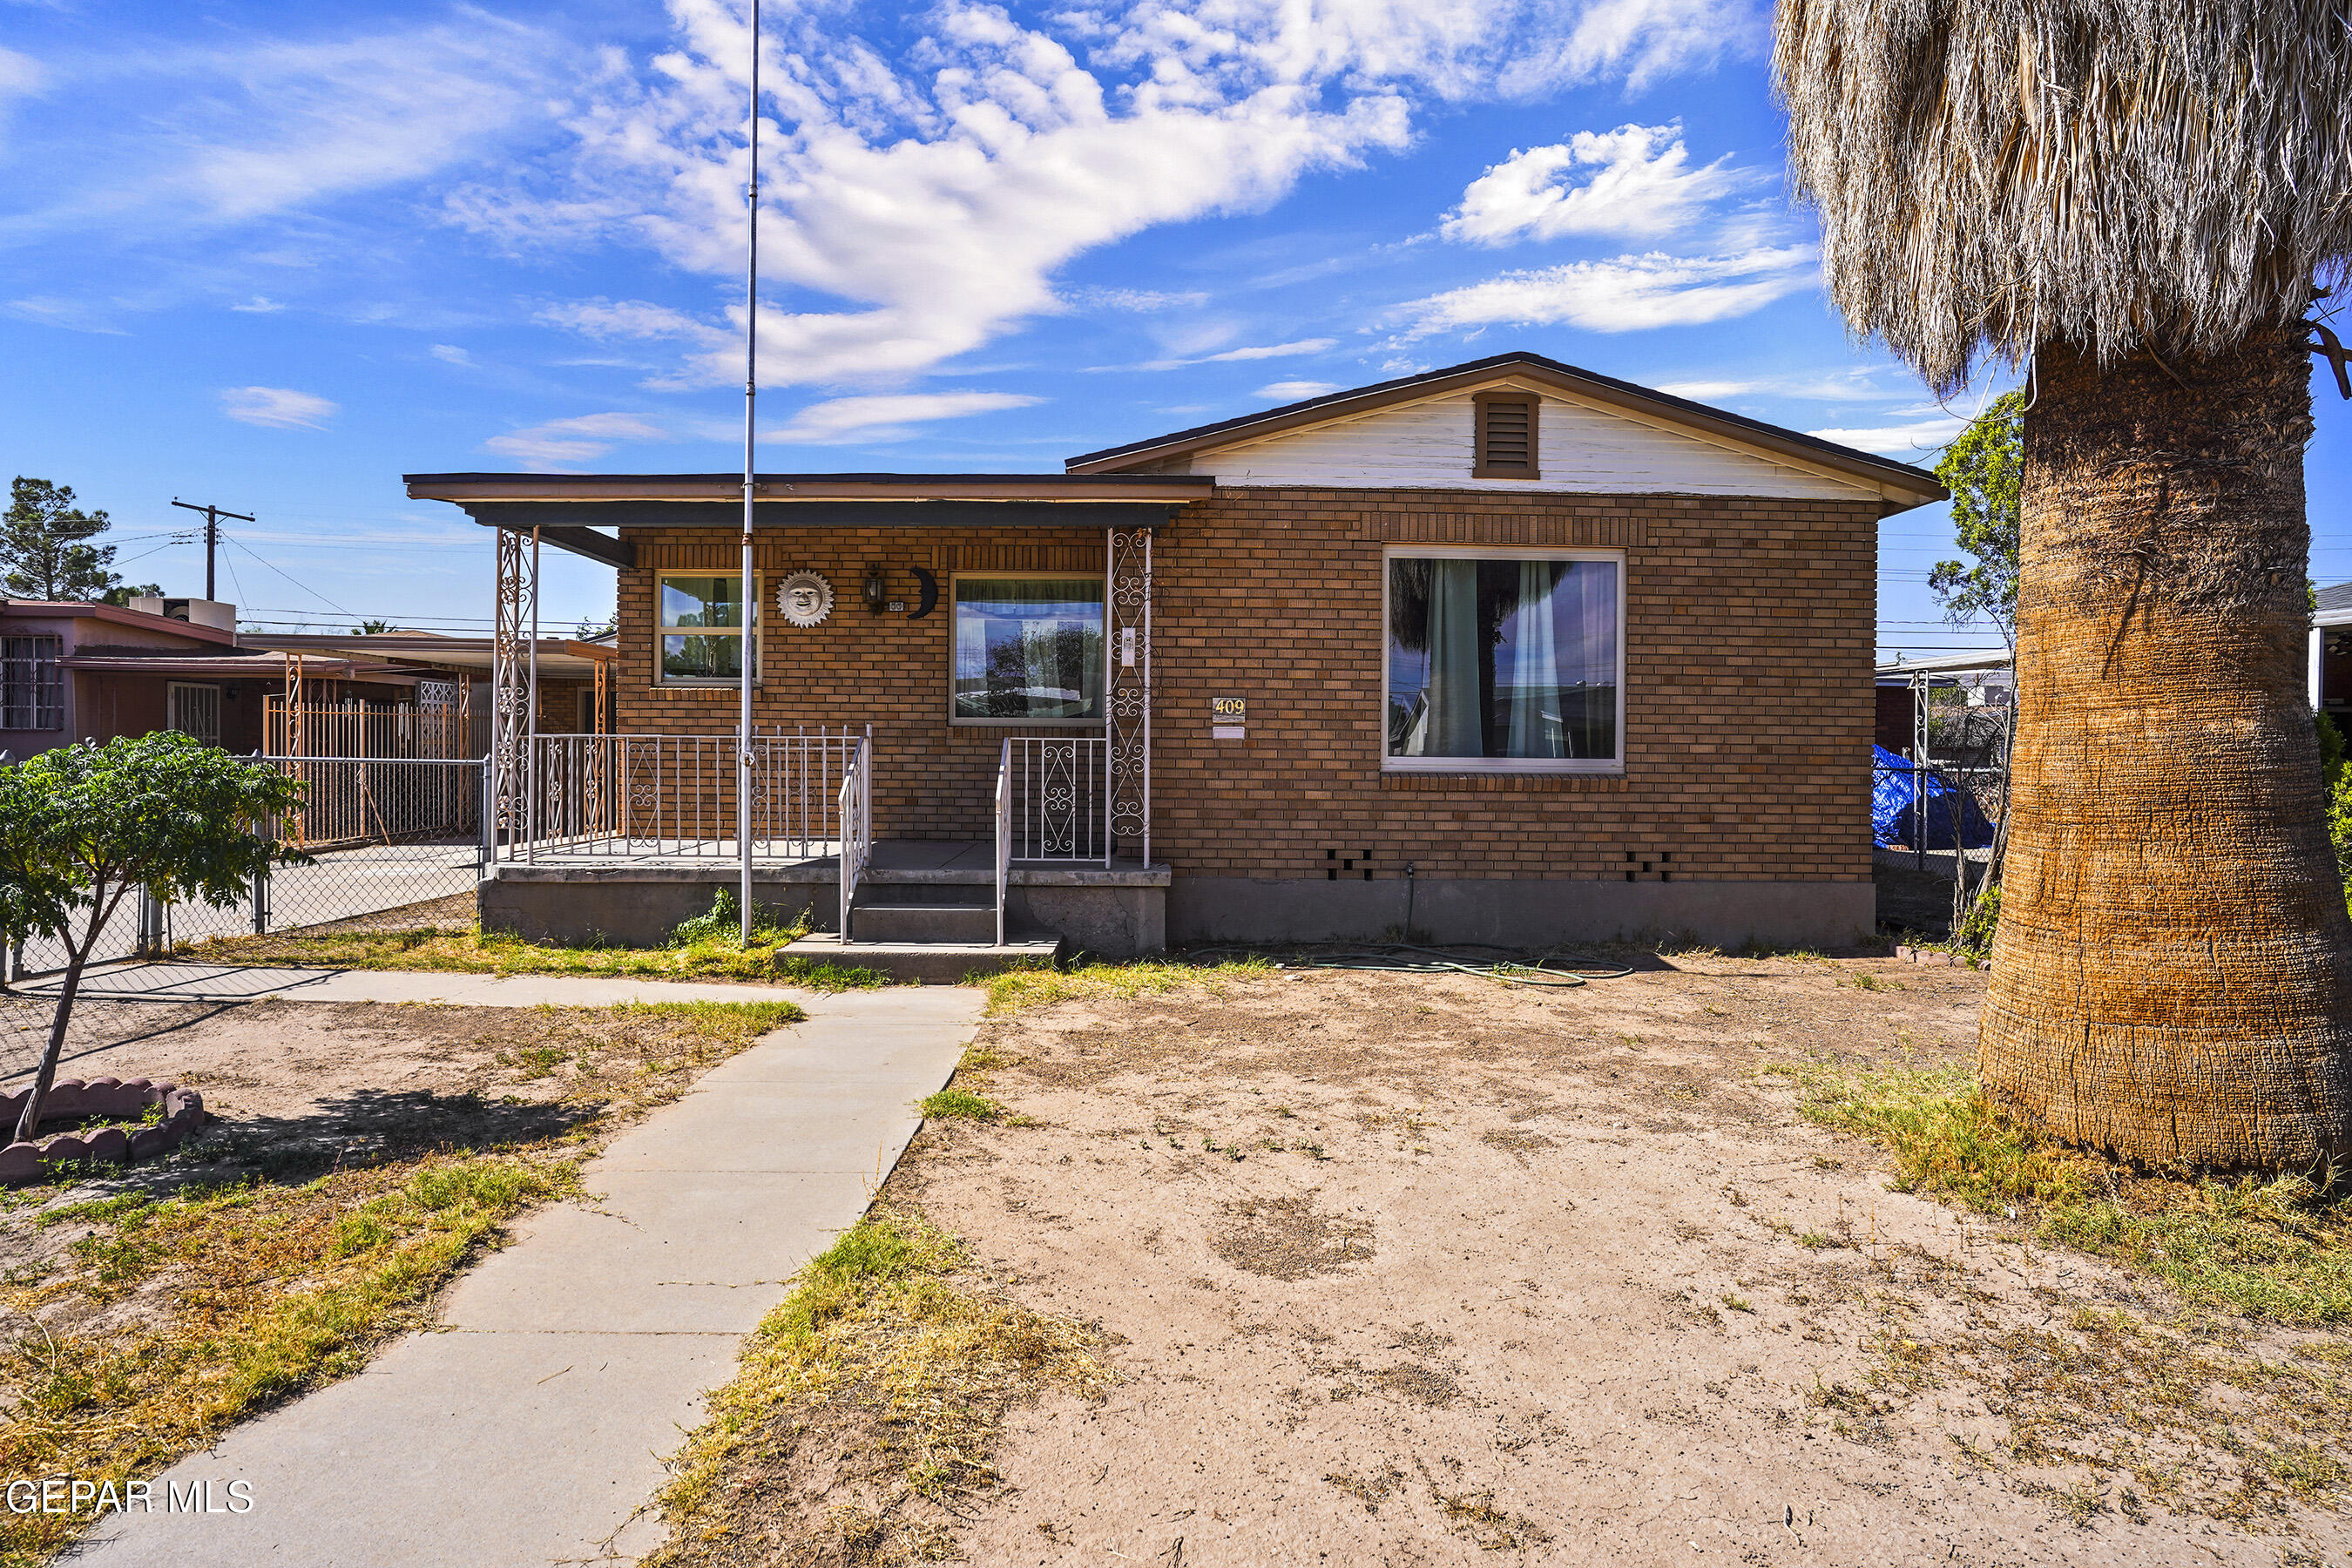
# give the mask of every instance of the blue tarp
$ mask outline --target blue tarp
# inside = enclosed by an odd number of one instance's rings
[[[1907,759],[1882,746],[1874,746],[1873,837],[1879,845],[1913,848],[1914,792],[1922,780]],[[1968,792],[1957,788],[1931,770],[1925,774],[1927,848],[1948,850],[1953,847],[1954,796],[1958,797],[1962,841],[1969,849],[1990,847],[1994,829]]]

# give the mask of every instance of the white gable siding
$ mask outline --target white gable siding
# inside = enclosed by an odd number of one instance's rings
[[[1195,454],[1189,471],[1214,475],[1222,485],[1546,490],[1631,493],[1662,492],[1806,499],[1852,499],[1866,489],[1587,405],[1546,396],[1540,411],[1539,480],[1474,479],[1474,398],[1465,393],[1370,413],[1359,418]]]

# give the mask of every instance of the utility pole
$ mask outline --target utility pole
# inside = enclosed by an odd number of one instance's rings
[[[182,501],[174,498],[171,504],[182,509],[203,512],[206,519],[205,540],[205,596],[207,601],[215,599],[215,557],[218,541],[218,521],[224,517],[237,521],[255,521],[255,517],[227,511],[212,505],[197,505]]]

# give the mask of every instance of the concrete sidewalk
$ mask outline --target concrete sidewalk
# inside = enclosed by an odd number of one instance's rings
[[[108,966],[89,972],[82,996],[90,1000],[247,1001],[271,997],[307,1002],[417,1002],[489,1006],[607,1005],[623,1002],[807,1000],[806,990],[781,985],[656,980],[629,976],[510,975],[392,970],[385,971],[208,964],[163,960]],[[55,991],[58,982],[49,979],[18,987],[26,995]]]
[[[665,1479],[661,1463],[701,1416],[701,1393],[730,1377],[740,1340],[782,1297],[791,1273],[858,1217],[920,1121],[913,1102],[943,1086],[976,1027],[983,998],[971,989],[938,987],[854,993],[815,999],[811,1021],[781,1031],[709,1072],[692,1093],[617,1138],[584,1173],[593,1202],[545,1210],[451,1289],[439,1330],[400,1340],[361,1373],[230,1432],[217,1447],[154,1479],[155,1510],[107,1519],[86,1549],[101,1568],[246,1568],[272,1562],[314,1568],[455,1568],[633,1562],[662,1538],[656,1520],[633,1516]],[[235,1480],[248,1483],[248,1511],[165,1512],[168,1483],[228,1510]]]

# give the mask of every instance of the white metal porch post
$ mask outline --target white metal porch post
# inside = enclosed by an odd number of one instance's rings
[[[740,562],[741,634],[739,639],[740,700],[736,777],[737,834],[740,859],[740,939],[749,948],[753,927],[753,855],[751,795],[754,783],[753,700],[757,663],[758,595],[755,585],[754,534],[756,482],[757,252],[758,235],[761,9],[759,0],[752,0],[750,16],[751,44],[749,83],[745,352],[746,374],[743,437],[742,516]]]
[[[487,797],[490,818],[485,828],[493,859],[497,857],[502,831],[509,837],[521,825],[526,756],[532,717],[527,665],[535,659],[535,649],[527,657],[522,643],[526,626],[535,626],[538,594],[536,548],[527,551],[517,530],[496,529],[496,600],[494,607],[490,742],[487,763],[491,777]]]
[[[1107,599],[1111,643],[1107,651],[1106,752],[1107,755],[1105,858],[1108,865],[1121,837],[1134,844],[1141,863],[1150,864],[1150,807],[1152,529],[1109,529],[1107,541]]]

